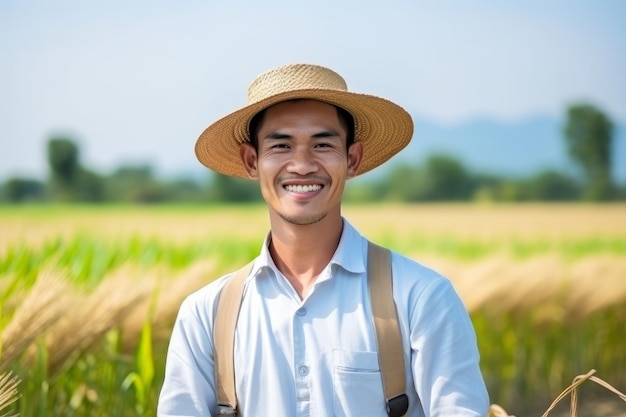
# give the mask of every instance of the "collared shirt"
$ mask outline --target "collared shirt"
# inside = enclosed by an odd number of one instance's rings
[[[266,416],[303,417],[350,416],[387,417],[367,282],[367,241],[346,219],[338,248],[306,297],[302,300],[274,264],[268,249],[269,235],[247,279],[235,336],[235,369],[238,403],[244,417]],[[480,369],[475,334],[468,314],[449,281],[434,271],[392,251],[393,291],[404,344],[407,394],[410,406],[406,416],[487,416],[489,400]],[[181,306],[171,337],[167,358],[165,378],[158,405],[158,416],[213,416],[216,408],[216,386],[214,373],[213,332],[217,296],[230,273],[188,296]]]

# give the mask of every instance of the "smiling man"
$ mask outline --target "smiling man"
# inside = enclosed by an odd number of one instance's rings
[[[322,221],[330,214],[333,221],[332,230],[336,232],[341,230],[340,205],[346,179],[355,176],[362,156],[362,143],[357,143],[347,148],[347,128],[340,121],[336,107],[329,104],[313,100],[293,100],[274,105],[263,112],[258,122],[256,147],[246,142],[241,147],[241,155],[244,166],[250,178],[259,179],[263,197],[269,206],[271,223],[282,220],[295,225],[307,225]]]
[[[246,270],[232,349],[236,406],[221,403],[216,358],[228,352],[216,351],[216,318],[226,306],[218,304],[223,289],[241,273],[225,275],[189,296],[182,304],[172,334],[158,410],[158,416],[213,416],[217,415],[270,416],[486,416],[488,407],[488,397],[480,370],[474,330],[466,310],[447,278],[398,253],[390,252],[392,295],[401,337],[404,366],[399,375],[406,387],[399,408],[386,397],[380,362],[380,351],[368,281],[370,247],[367,240],[341,215],[341,201],[346,181],[383,163],[407,145],[414,131],[411,116],[398,105],[380,97],[349,92],[342,77],[329,69],[315,65],[297,64],[275,68],[257,77],[249,87],[247,105],[208,126],[196,143],[196,156],[208,168],[227,175],[257,180],[269,211],[270,229],[259,255]]]

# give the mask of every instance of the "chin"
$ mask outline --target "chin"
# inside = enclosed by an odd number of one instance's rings
[[[326,217],[327,213],[314,214],[300,215],[288,215],[280,212],[279,216],[285,221],[291,224],[303,226],[316,224],[323,220]]]

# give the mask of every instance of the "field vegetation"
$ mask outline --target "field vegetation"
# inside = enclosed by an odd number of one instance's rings
[[[0,207],[0,411],[25,416],[153,416],[163,374],[167,342],[179,304],[187,294],[254,258],[269,227],[263,206],[167,207],[94,206]],[[626,205],[556,205],[387,205],[345,206],[344,215],[371,240],[399,251],[438,270],[450,278],[470,312],[477,332],[483,369],[492,400],[517,416],[538,415],[576,376],[596,368],[597,375],[624,392],[626,382]],[[580,401],[594,404],[601,392],[590,387]],[[2,403],[16,388],[20,396],[14,403]],[[21,381],[16,387],[14,375]]]

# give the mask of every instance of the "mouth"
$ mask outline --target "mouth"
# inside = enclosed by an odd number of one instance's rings
[[[295,185],[290,184],[282,186],[284,189],[289,192],[300,193],[309,193],[316,192],[322,189],[324,187],[320,184]]]

